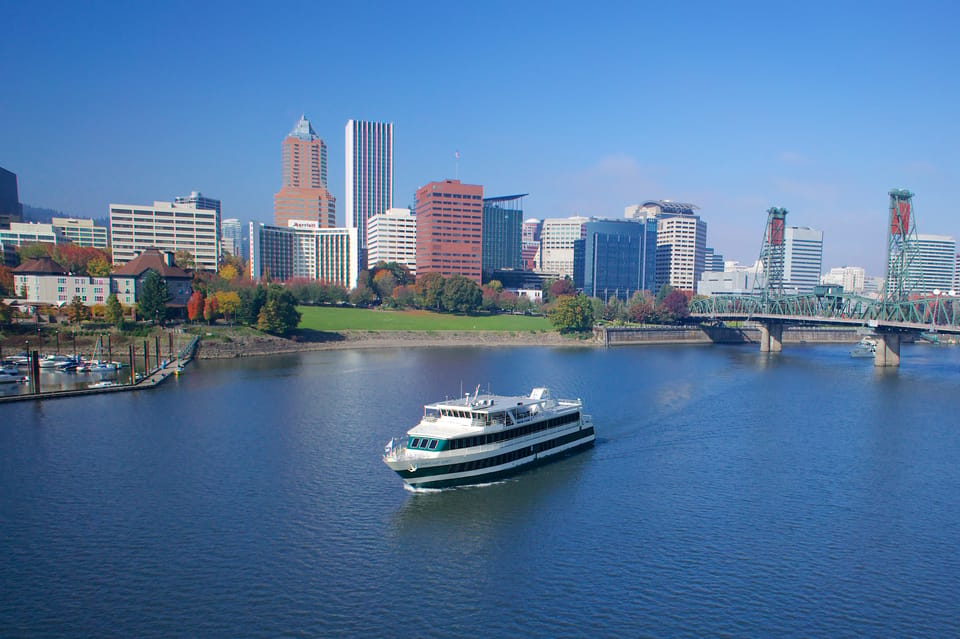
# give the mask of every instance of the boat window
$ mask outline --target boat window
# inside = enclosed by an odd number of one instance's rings
[[[413,448],[415,448],[419,447],[419,438],[414,438],[410,446]]]
[[[429,443],[429,449],[433,450],[436,449],[438,442],[439,441],[435,439],[431,439]]]

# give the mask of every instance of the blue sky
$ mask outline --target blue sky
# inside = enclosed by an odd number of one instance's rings
[[[459,178],[484,185],[487,196],[526,192],[525,212],[533,218],[579,214],[621,218],[625,205],[660,198],[697,203],[708,226],[708,243],[729,258],[753,262],[759,251],[768,206],[789,208],[788,224],[824,230],[824,266],[861,265],[882,276],[888,189],[914,190],[919,232],[960,236],[954,193],[958,180],[960,49],[955,31],[960,11],[950,3],[818,2],[792,3],[715,2],[473,3],[316,2],[304,3],[92,3],[6,2],[0,45],[0,165],[18,174],[22,202],[88,216],[107,216],[109,202],[149,203],[198,190],[223,200],[224,216],[270,221],[273,193],[280,187],[280,144],[303,112],[328,144],[330,185],[343,224],[343,130],[349,117],[395,122],[395,205],[408,205],[420,184],[455,176],[455,150],[460,150]]]

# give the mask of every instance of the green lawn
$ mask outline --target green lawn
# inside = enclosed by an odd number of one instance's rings
[[[321,331],[362,330],[453,331],[553,331],[553,325],[544,317],[537,317],[517,315],[469,316],[436,313],[425,311],[399,311],[362,309],[346,307],[330,307],[298,306],[302,318],[298,328]]]

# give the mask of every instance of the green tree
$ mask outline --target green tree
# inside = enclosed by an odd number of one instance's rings
[[[446,310],[465,313],[475,312],[480,306],[482,299],[480,288],[473,280],[458,274],[448,277],[444,283],[442,297],[442,305]]]
[[[11,323],[13,315],[13,311],[11,307],[0,300],[0,325],[8,325]]]
[[[193,254],[186,250],[182,249],[176,251],[174,255],[174,262],[180,269],[189,270],[194,269],[195,265],[195,260]]]
[[[168,291],[166,281],[155,271],[150,268],[144,278],[138,298],[137,307],[138,314],[142,319],[159,321],[161,325],[166,318],[167,306],[171,298]]]
[[[417,276],[416,285],[421,307],[440,311],[442,302],[441,299],[444,288],[444,279],[442,274],[432,272]]]
[[[574,296],[563,295],[559,298],[554,308],[549,315],[550,320],[556,328],[562,332],[574,332],[590,330],[593,325],[593,308],[589,298],[582,294]]]
[[[106,300],[105,317],[106,321],[115,326],[121,327],[123,323],[123,309],[117,297],[116,293],[111,293]]]
[[[267,299],[267,295],[266,286],[259,284],[255,286],[240,288],[237,292],[242,304],[238,313],[238,319],[245,324],[252,326],[257,325],[260,312]]]
[[[302,316],[296,309],[296,298],[288,291],[279,286],[270,286],[265,303],[261,309],[258,317],[257,328],[265,332],[280,335],[285,335],[297,327]]]

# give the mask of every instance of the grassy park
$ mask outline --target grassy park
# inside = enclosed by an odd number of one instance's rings
[[[396,311],[353,308],[349,307],[303,306],[297,308],[303,315],[298,328],[319,331],[342,331],[349,330],[372,331],[508,331],[512,332],[553,331],[553,326],[547,318],[521,315],[458,315],[417,310]]]

